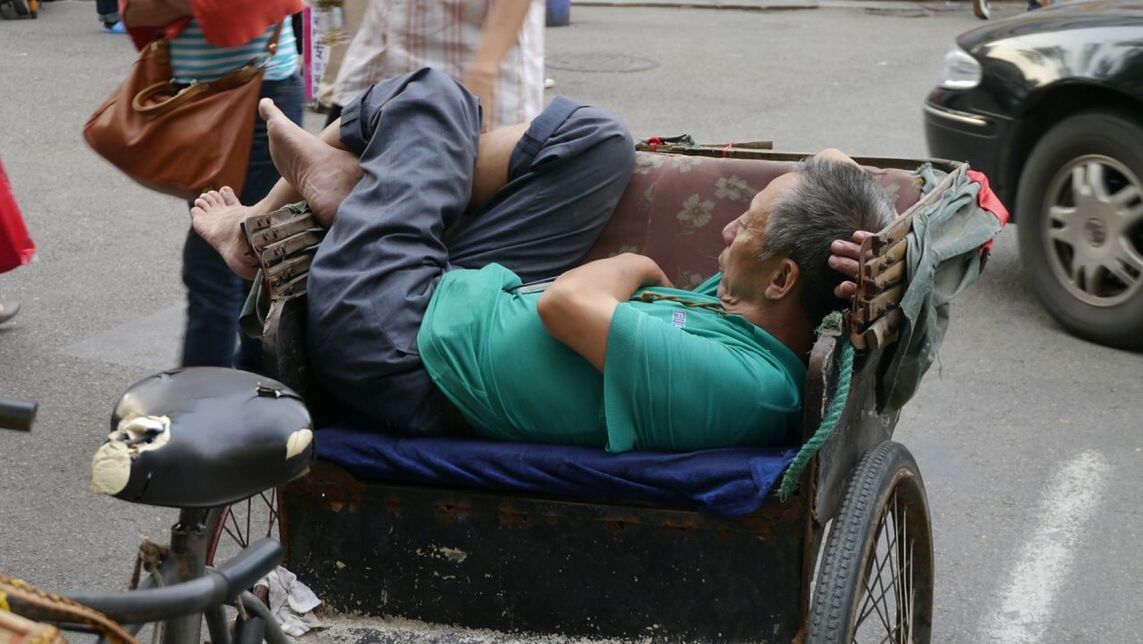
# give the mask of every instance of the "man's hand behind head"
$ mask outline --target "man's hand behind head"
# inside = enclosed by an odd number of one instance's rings
[[[850,240],[839,239],[832,242],[829,266],[844,275],[846,279],[835,288],[834,293],[838,298],[852,298],[856,291],[856,282],[858,275],[858,260],[861,243],[873,233],[866,231],[856,231]],[[817,155],[834,161],[860,165],[852,157],[835,148],[830,148],[820,151]]]
[[[828,261],[830,267],[846,276],[846,281],[841,282],[834,290],[834,294],[840,298],[852,298],[856,290],[856,281],[858,277],[860,251],[862,242],[874,233],[866,231],[856,231],[850,240],[835,239],[831,244],[831,255]]]
[[[847,278],[834,289],[835,296],[842,298],[852,298],[856,290],[856,282],[858,275],[858,261],[861,243],[873,233],[866,231],[856,231],[850,240],[839,239],[831,242],[831,255],[828,261],[831,268],[841,273]],[[860,164],[847,154],[835,148],[827,148],[815,155],[836,162],[846,163],[861,167]]]

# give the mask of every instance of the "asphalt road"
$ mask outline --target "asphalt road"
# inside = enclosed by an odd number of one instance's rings
[[[0,297],[23,300],[25,311],[0,330],[0,395],[37,400],[41,410],[34,434],[0,434],[0,570],[51,588],[120,587],[127,581],[139,537],[162,538],[173,512],[93,497],[86,491],[90,456],[107,431],[111,406],[127,384],[176,362],[183,295],[179,274],[181,243],[189,221],[181,203],[138,188],[88,151],[79,134],[85,118],[123,74],[133,55],[126,38],[101,34],[91,2],[72,0],[47,4],[38,21],[0,21],[0,153],[40,250],[39,263],[0,276]],[[1067,336],[1034,301],[1010,229],[1001,236],[985,276],[955,304],[953,321],[938,361],[901,419],[896,437],[916,454],[927,483],[937,549],[936,642],[1138,642],[1143,628],[1137,592],[1143,573],[1143,517],[1137,499],[1143,484],[1143,356],[1100,347]],[[925,12],[903,3],[900,10],[869,12],[849,9],[767,12],[575,7],[572,26],[548,31],[549,74],[559,92],[608,107],[623,117],[638,137],[687,132],[704,141],[774,139],[779,150],[812,152],[831,145],[861,155],[925,156],[920,104],[935,78],[943,54],[955,35],[978,24],[966,4],[935,5]],[[995,12],[1009,16],[1021,8],[1009,3]]]

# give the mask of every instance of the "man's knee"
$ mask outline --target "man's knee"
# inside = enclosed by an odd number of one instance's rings
[[[400,76],[381,81],[365,91],[342,112],[340,140],[349,149],[360,155],[378,127],[383,112],[390,102],[402,95],[406,103],[430,104],[442,112],[452,114],[457,121],[478,128],[477,113],[478,100],[462,86],[445,72],[427,67]]]
[[[633,140],[628,129],[615,115],[594,106],[584,106],[577,109],[569,116],[562,129],[579,133],[600,145],[616,146],[616,149],[631,150],[630,158],[634,158],[633,149]]]
[[[473,97],[462,85],[446,73],[438,69],[426,67],[411,73],[409,84],[416,82],[428,94],[439,97],[440,100],[450,102],[466,102]]]
[[[568,118],[561,129],[569,138],[576,139],[584,155],[589,156],[592,168],[604,176],[619,177],[629,177],[634,170],[635,151],[632,137],[628,129],[618,118],[606,111],[590,106],[586,106],[578,109]]]

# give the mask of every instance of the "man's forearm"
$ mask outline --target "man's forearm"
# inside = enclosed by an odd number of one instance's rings
[[[481,127],[482,132],[500,120],[491,115],[496,113],[495,83],[499,75],[501,64],[506,55],[517,42],[519,33],[529,7],[529,0],[496,0],[485,19],[480,40],[472,58],[468,61],[460,79],[463,85],[479,99],[483,117]]]
[[[603,371],[610,326],[617,306],[642,286],[670,284],[656,262],[644,256],[628,253],[607,259],[594,261],[561,275],[541,297],[538,303],[538,313],[549,334],[573,349],[597,369]]]
[[[478,46],[469,64],[469,68],[495,74],[508,51],[517,43],[518,35],[530,5],[530,0],[496,0],[485,20]]]

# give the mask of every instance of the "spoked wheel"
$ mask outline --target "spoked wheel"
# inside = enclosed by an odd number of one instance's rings
[[[206,566],[214,566],[233,558],[252,543],[265,538],[280,539],[281,521],[279,511],[279,499],[275,487],[232,504],[212,514],[212,523],[206,527],[211,535],[205,558]],[[278,625],[265,607],[269,603],[263,586],[261,592],[250,589],[254,594],[253,603],[242,600],[247,612],[236,611],[233,605],[204,614],[211,641],[254,642],[264,641],[268,644],[286,644],[288,641]]]
[[[884,442],[866,453],[850,479],[844,500],[829,534],[816,584],[807,643],[811,644],[862,643],[928,643],[931,635],[933,576],[931,528],[924,485],[913,458],[905,447],[893,442]]]
[[[245,500],[230,505],[222,509],[214,526],[209,526],[212,530],[212,536],[206,555],[206,565],[212,565],[230,559],[251,543],[267,537],[280,540],[281,523],[279,513],[279,501],[276,489],[272,488],[255,495]]]

